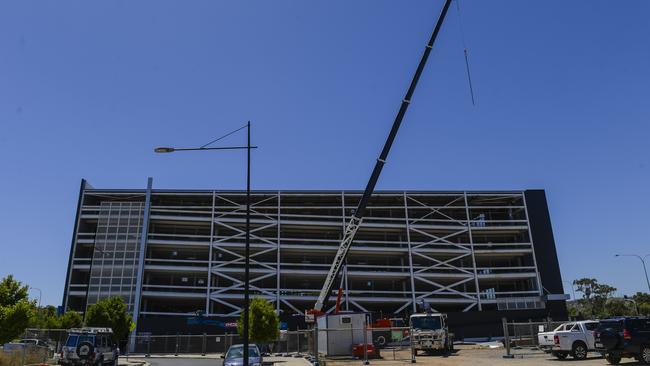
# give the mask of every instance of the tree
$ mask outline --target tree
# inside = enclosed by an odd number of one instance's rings
[[[607,301],[616,290],[616,288],[606,284],[600,284],[595,278],[582,278],[573,282],[577,287],[576,291],[583,293],[582,299],[578,299],[578,305],[586,311],[590,315],[593,317],[607,317],[607,311],[605,308]]]
[[[0,306],[7,306],[14,305],[23,300],[27,300],[29,287],[27,286],[22,286],[21,282],[14,280],[13,275],[9,275],[0,281]]]
[[[62,329],[78,328],[83,326],[83,319],[81,315],[77,312],[73,311],[68,311],[62,315],[59,319],[59,328]]]
[[[127,308],[124,300],[120,297],[115,296],[101,300],[95,304],[88,307],[86,318],[86,326],[107,327],[113,328],[113,341],[118,342],[125,340],[130,332],[135,328],[135,324],[132,319],[131,315],[127,312]]]
[[[42,308],[34,308],[29,323],[29,328],[52,329],[68,329],[83,326],[83,320],[80,314],[73,311],[69,311],[59,317],[56,307],[50,305]]]
[[[650,294],[646,293],[637,292],[632,298],[637,304],[640,315],[650,316]]]
[[[28,286],[23,286],[21,282],[14,280],[13,276],[10,275],[0,281],[0,345],[12,340],[22,334],[28,325],[32,314],[34,304],[29,302],[27,296],[28,290]]]
[[[249,337],[252,342],[257,343],[266,343],[274,341],[279,337],[279,318],[273,306],[268,300],[261,298],[253,298],[250,303],[249,318]],[[243,336],[243,321],[244,315],[243,311],[237,324],[238,333]]]
[[[29,326],[30,328],[51,329],[60,329],[60,322],[58,318],[57,311],[58,310],[52,305],[40,308],[35,308],[30,319]]]
[[[628,300],[619,298],[612,298],[607,301],[604,307],[604,317],[627,316],[631,316],[636,315],[635,305]]]

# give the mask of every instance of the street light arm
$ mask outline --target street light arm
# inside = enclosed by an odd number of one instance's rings
[[[187,148],[161,147],[156,147],[153,152],[160,153],[169,153],[179,151],[192,151],[215,150],[244,150],[248,149],[248,146],[231,146],[227,147],[214,147],[208,148],[210,147]],[[251,146],[250,148],[253,149],[259,148],[256,146]]]
[[[634,257],[638,258],[641,262],[644,270],[646,280],[648,288],[649,293],[650,291],[650,278],[648,275],[648,273],[645,260],[649,255],[642,257],[640,255],[632,254],[615,254],[616,257],[626,256],[629,257]]]
[[[635,257],[641,260],[642,261],[644,261],[644,257],[639,256],[641,255],[631,254],[615,254],[616,257]]]

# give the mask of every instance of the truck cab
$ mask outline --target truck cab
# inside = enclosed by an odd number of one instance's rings
[[[412,314],[409,319],[410,327],[409,334],[411,338],[411,343],[413,350],[416,356],[418,351],[423,351],[430,354],[436,351],[451,352],[453,349],[453,341],[452,336],[448,330],[446,314],[435,313]]]

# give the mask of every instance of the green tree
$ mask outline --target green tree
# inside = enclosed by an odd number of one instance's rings
[[[34,308],[29,323],[29,328],[52,329],[60,329],[60,323],[57,314],[57,309],[53,306],[49,305],[41,308]]]
[[[34,304],[29,302],[27,296],[28,290],[28,286],[23,286],[21,282],[14,280],[13,276],[10,275],[0,281],[0,344],[8,342],[22,334],[27,327],[33,312]]]
[[[114,333],[113,337],[115,342],[122,341],[126,339],[130,331],[134,329],[135,325],[130,314],[127,312],[127,308],[124,300],[120,297],[115,296],[101,300],[95,304],[88,307],[86,318],[86,325],[97,327],[111,327]]]
[[[639,314],[645,316],[650,316],[650,303],[640,303],[642,304],[638,304],[638,306]]]
[[[0,283],[0,306],[7,306],[14,305],[23,300],[27,300],[29,287],[27,286],[23,286],[21,282],[15,280],[11,274],[1,280]]]
[[[610,298],[606,303],[604,307],[604,317],[627,316],[631,316],[636,315],[636,310],[634,304],[627,300],[619,298]]]
[[[595,278],[584,278],[573,281],[573,283],[578,288],[575,290],[582,293],[582,298],[578,300],[578,304],[586,313],[585,315],[593,317],[607,317],[607,311],[606,307],[607,301],[617,289],[616,288],[606,284],[600,284]]]
[[[52,329],[68,329],[83,326],[83,320],[80,314],[73,311],[69,311],[59,317],[56,307],[50,305],[42,308],[35,308],[30,319],[29,324],[29,328]]]
[[[650,294],[646,293],[637,292],[632,298],[637,304],[639,312],[642,315],[649,316],[650,314]]]
[[[59,319],[59,328],[62,329],[78,328],[83,326],[83,319],[81,315],[77,312],[73,311],[68,311],[62,315]]]
[[[261,298],[253,298],[250,303],[249,316],[249,337],[252,342],[257,343],[266,343],[274,341],[279,337],[279,319],[274,307],[268,300]],[[243,311],[237,324],[238,333],[243,336],[243,321],[244,315]]]

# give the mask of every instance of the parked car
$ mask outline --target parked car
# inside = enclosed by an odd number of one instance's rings
[[[2,350],[8,352],[17,350],[30,349],[43,349],[51,352],[55,349],[52,346],[41,340],[37,339],[22,339],[14,342],[3,344]]]
[[[561,360],[565,359],[570,355],[577,360],[582,360],[587,358],[588,352],[595,351],[594,331],[598,327],[599,321],[580,321],[564,323],[551,332],[538,333],[538,339],[540,347],[554,356]]]
[[[83,365],[106,365],[117,366],[119,351],[116,344],[112,342],[113,332],[111,328],[82,328],[78,329],[69,329],[66,343],[63,345],[59,360],[59,364],[72,366]]]
[[[619,364],[623,357],[634,358],[638,361],[646,364],[650,364],[650,318],[632,317],[623,317],[599,321],[599,325],[594,335],[596,349],[605,354],[607,361],[611,364]]]
[[[243,354],[244,348],[242,344],[235,344],[230,347],[225,355],[223,366],[243,366]],[[257,345],[251,344],[249,346],[249,366],[262,366],[263,362],[263,358],[259,349]]]

